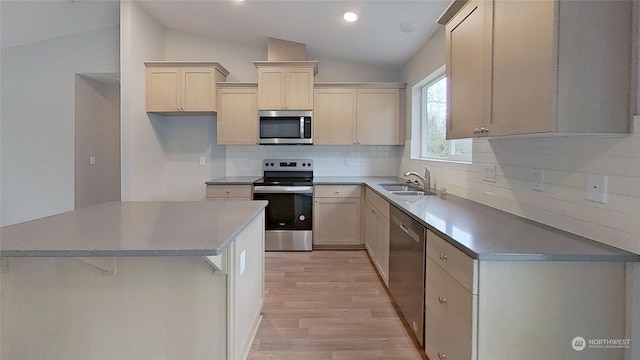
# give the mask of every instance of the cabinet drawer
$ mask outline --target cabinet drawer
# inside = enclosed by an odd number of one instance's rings
[[[470,346],[468,347],[468,351],[461,349],[455,342],[450,334],[444,329],[442,325],[432,313],[428,309],[425,314],[425,351],[429,359],[436,360],[442,359],[461,360],[471,360],[471,355]]]
[[[387,219],[389,219],[389,203],[383,198],[372,190],[366,187],[366,201],[370,203],[375,208]]]
[[[477,294],[477,281],[475,281],[477,274],[475,260],[465,254],[428,229],[427,234],[427,255],[432,259],[464,287],[473,294]]]
[[[252,185],[207,185],[206,190],[206,198],[212,198],[235,199],[244,199],[251,200],[252,196]]]
[[[425,302],[427,308],[453,338],[457,345],[463,349],[470,349],[471,345],[473,322],[473,315],[474,296],[430,258],[427,258],[426,281]]]
[[[315,197],[329,197],[333,198],[346,197],[361,197],[361,186],[357,185],[320,185],[314,187],[314,193]]]

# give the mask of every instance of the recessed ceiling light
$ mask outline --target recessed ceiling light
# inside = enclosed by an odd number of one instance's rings
[[[399,27],[400,30],[405,33],[410,33],[415,31],[416,29],[416,25],[415,23],[410,21],[407,21],[400,24]]]
[[[345,14],[344,12],[343,18],[348,22],[355,22],[358,18],[357,14],[356,14],[352,12],[346,12]]]

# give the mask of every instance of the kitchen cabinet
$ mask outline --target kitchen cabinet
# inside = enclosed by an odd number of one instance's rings
[[[218,90],[217,134],[217,143],[227,145],[253,145],[257,144],[258,138],[258,131],[257,84],[233,83],[218,83]]]
[[[317,83],[314,92],[314,144],[325,145],[349,145],[353,144],[368,145],[401,145],[403,141],[401,134],[404,134],[402,115],[404,111],[404,88],[407,84],[399,83]]]
[[[449,79],[449,117],[447,138],[455,138],[546,133],[627,133],[629,129],[632,107],[631,100],[632,86],[628,79],[632,77],[632,1],[573,2],[569,1],[533,1],[525,2],[495,1],[491,2],[471,1],[446,24],[447,52],[447,75]]]
[[[365,247],[380,276],[388,288],[389,256],[389,240],[390,234],[389,203],[369,188],[366,188],[365,195],[366,202],[364,219],[365,223]]]
[[[166,113],[215,113],[217,109],[217,91],[216,82],[223,82],[229,73],[221,64],[209,62],[145,62],[146,70],[146,104],[147,112]]]
[[[317,73],[317,61],[268,62],[261,61],[253,63],[258,69],[258,110],[313,110],[313,93],[314,77]]]
[[[316,185],[314,188],[313,227],[313,245],[342,246],[356,246],[361,245],[361,186],[344,185]]]
[[[242,200],[252,200],[252,185],[206,185],[206,198],[209,199]]]
[[[625,263],[562,261],[490,261],[473,259],[432,231],[428,229],[425,290],[425,352],[430,359],[470,359],[485,360],[508,359],[565,359],[575,357],[576,351],[570,346],[574,337],[595,338],[625,338]],[[624,349],[591,349],[580,355],[590,359],[624,359]],[[596,316],[593,309],[598,309]]]

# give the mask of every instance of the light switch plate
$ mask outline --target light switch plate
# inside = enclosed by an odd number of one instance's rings
[[[586,187],[585,191],[587,200],[601,203],[606,204],[608,199],[607,193],[608,189],[608,177],[605,175],[598,175],[588,174],[586,181]]]
[[[484,170],[484,181],[496,183],[496,165],[485,165]]]
[[[531,182],[531,189],[542,192],[544,189],[545,178],[544,177],[544,170],[540,169],[533,169],[532,173]]]

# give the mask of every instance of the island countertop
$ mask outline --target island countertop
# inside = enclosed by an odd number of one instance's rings
[[[268,203],[265,201],[179,201],[174,202],[109,202],[22,223],[0,228],[0,256],[94,257],[159,256],[212,256],[221,254],[237,235],[255,218],[260,215]]]

